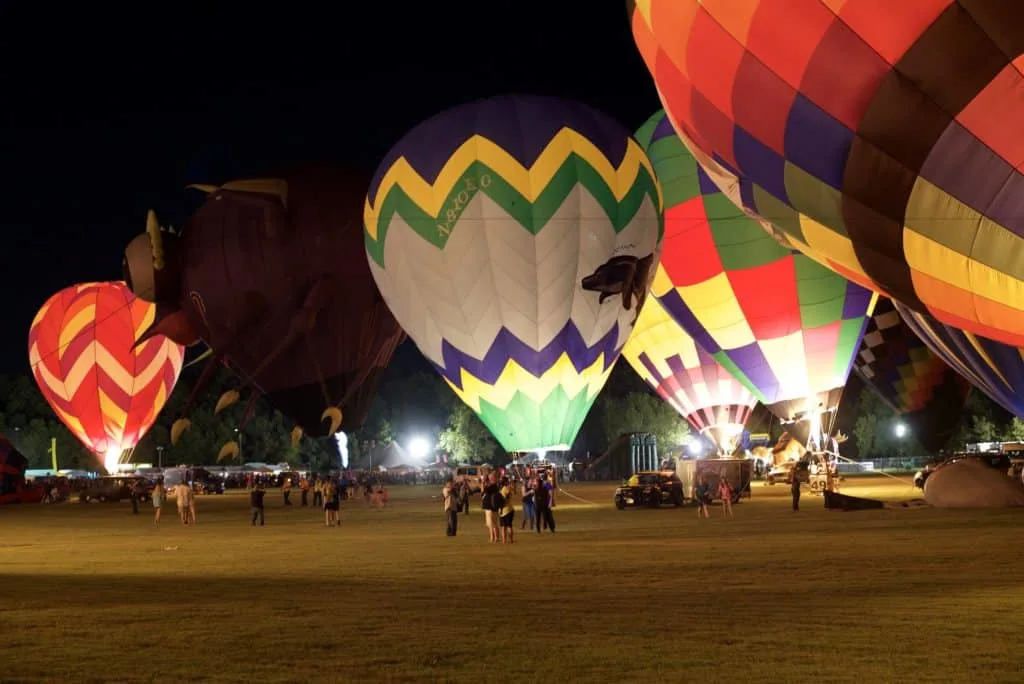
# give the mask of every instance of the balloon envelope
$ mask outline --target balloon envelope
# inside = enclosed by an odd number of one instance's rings
[[[836,409],[876,297],[870,292],[827,269],[801,253],[780,245],[758,222],[742,213],[708,176],[678,138],[663,112],[658,112],[638,131],[637,137],[646,148],[662,185],[665,199],[665,244],[652,292],[669,313],[698,344],[728,370],[783,421],[807,410]]]
[[[945,0],[905,0],[881,2],[645,0],[629,3],[633,37],[676,129],[693,151],[724,166],[740,181],[742,205],[779,227],[794,245],[845,276],[946,323],[1016,346],[1024,346],[1024,151],[1016,132],[1024,115],[1024,80],[1020,67],[1024,44],[1024,3]]]
[[[915,437],[929,452],[936,452],[945,446],[955,431],[971,385],[927,346],[903,321],[891,300],[881,297],[869,322],[854,364],[854,370],[879,397],[907,422]]]
[[[122,281],[74,285],[52,296],[37,313],[29,331],[28,350],[33,374],[44,396],[58,417],[109,469],[126,449],[133,448],[150,428],[170,395],[182,368],[185,349],[162,336],[156,336],[133,348],[137,335],[154,321],[156,306],[137,298]]]
[[[899,303],[894,303],[903,320],[931,350],[971,383],[997,403],[1018,417],[1024,418],[1024,350],[997,342],[945,325],[926,315],[912,311]]]
[[[735,438],[741,433],[757,401],[749,390],[695,343],[693,339],[668,314],[656,299],[651,298],[645,305],[632,334],[622,352],[623,357],[647,383],[698,431],[711,437],[722,451],[732,452]]]
[[[942,464],[930,474],[925,482],[924,491],[924,498],[930,505],[941,508],[991,508],[1024,506],[1024,485],[1019,481],[975,458],[967,458]]]
[[[662,233],[660,193],[648,159],[626,129],[602,113],[576,102],[543,97],[503,96],[455,107],[416,126],[387,154],[370,186],[365,211],[366,249],[372,273],[387,304],[412,339],[464,402],[473,409],[507,451],[568,449],[631,332],[657,262]]]
[[[356,430],[363,424],[384,370],[405,335],[382,299],[368,271],[362,243],[361,215],[369,174],[330,165],[306,164],[280,170],[264,178],[235,180],[218,187],[208,187],[209,197],[189,219],[180,235],[161,233],[165,251],[175,256],[153,277],[150,237],[139,236],[126,252],[131,283],[138,290],[155,281],[154,291],[147,296],[159,303],[160,317],[153,329],[201,339],[245,379],[252,378],[255,389],[311,436],[327,436],[332,426],[322,418],[325,408],[339,404],[343,417],[339,430]]]

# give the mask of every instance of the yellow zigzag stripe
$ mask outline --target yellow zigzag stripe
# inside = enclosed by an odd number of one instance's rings
[[[398,186],[424,211],[432,216],[438,216],[447,197],[462,177],[468,167],[478,161],[486,165],[531,202],[545,189],[572,152],[585,160],[600,175],[619,202],[631,188],[642,166],[654,179],[656,176],[650,161],[640,145],[630,138],[627,142],[627,149],[621,164],[616,169],[603,153],[587,138],[568,128],[562,128],[551,140],[529,169],[498,145],[483,136],[474,135],[457,148],[444,165],[433,184],[426,181],[403,156],[396,160],[385,174],[378,188],[374,205],[368,196],[364,206],[364,224],[370,237],[377,240],[376,212],[393,188]],[[659,204],[663,204],[660,185],[658,185]]]
[[[138,339],[144,331],[148,329],[155,320],[156,305],[147,303],[142,308],[142,320],[136,325],[134,339]],[[133,301],[132,313],[134,318],[138,311],[137,304],[143,303],[143,300],[137,299]]]
[[[120,443],[127,423],[128,413],[119,406],[100,388],[98,391],[101,414],[104,416],[104,428],[108,436],[113,438]],[[116,430],[121,436],[111,434],[112,430]]]
[[[90,445],[91,442],[86,431],[77,417],[68,413],[59,407],[50,405],[62,420],[83,444]]]
[[[148,366],[135,377],[100,343],[93,340],[74,361],[63,382],[54,375],[42,360],[37,345],[33,344],[30,350],[30,363],[35,373],[57,396],[66,401],[72,400],[93,366],[113,380],[125,393],[131,394],[133,389],[146,387],[157,378],[166,360],[170,358],[175,364],[180,366],[183,357],[178,346],[164,341],[164,349],[153,358]]]
[[[604,384],[611,370],[603,371],[605,361],[602,353],[593,364],[580,372],[576,370],[567,354],[564,354],[539,378],[523,368],[514,359],[508,362],[494,385],[484,383],[461,369],[462,390],[448,383],[464,402],[479,413],[481,399],[501,409],[506,409],[516,393],[521,393],[536,403],[542,403],[559,385],[569,397],[574,397],[586,389],[590,398],[596,396]]]
[[[58,358],[63,359],[64,354],[70,345],[74,340],[85,328],[94,323],[96,315],[96,308],[95,304],[91,304],[81,310],[63,325],[60,331],[58,341]]]

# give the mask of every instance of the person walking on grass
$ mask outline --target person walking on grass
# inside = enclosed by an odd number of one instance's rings
[[[719,484],[719,495],[723,503],[723,511],[726,517],[732,517],[733,513],[732,508],[732,501],[733,493],[731,485],[725,477],[721,477]]]
[[[703,476],[700,476],[695,490],[695,495],[698,505],[698,518],[710,518],[709,502],[710,498],[710,487],[705,480]]]
[[[459,507],[464,515],[468,515],[470,508],[471,487],[467,479],[462,479],[457,488],[460,503]]]
[[[154,524],[159,524],[161,516],[162,508],[166,494],[162,479],[157,481],[152,493],[152,500],[154,511]]]
[[[499,543],[499,536],[498,505],[497,500],[501,495],[495,476],[492,472],[485,481],[481,495],[481,506],[484,512],[484,519],[485,525],[488,530],[489,540],[492,543]]]
[[[325,526],[340,526],[340,495],[337,485],[332,478],[326,484],[324,490],[324,498]]]
[[[536,532],[539,534],[542,530],[542,525],[553,533],[555,532],[555,523],[552,510],[553,503],[553,485],[547,479],[546,475],[541,474],[535,490],[534,499],[536,510]]]
[[[319,476],[318,476],[313,487],[313,507],[322,507],[323,503],[323,491],[324,483]]]
[[[191,515],[190,510],[195,506],[192,503],[193,493],[191,488],[186,482],[182,481],[174,487],[171,494],[176,500],[179,517],[182,524],[186,525],[190,524]]]
[[[250,491],[251,519],[251,526],[256,526],[258,521],[259,526],[264,526],[265,519],[264,514],[264,502],[265,490],[262,484],[255,484]]]
[[[522,499],[523,511],[523,519],[521,523],[521,529],[526,529],[528,524],[532,530],[536,521],[536,509],[534,500],[536,485],[536,480],[529,476],[524,482],[523,487]]]
[[[502,486],[500,490],[503,505],[499,508],[499,521],[502,543],[506,544],[510,544],[514,543],[514,518],[513,489],[508,477],[502,479]]]
[[[129,490],[131,501],[133,515],[139,515],[139,484],[136,480],[129,483]]]
[[[442,495],[444,510],[446,521],[446,536],[453,537],[457,535],[458,519],[458,494],[451,475],[449,475],[442,490]]]

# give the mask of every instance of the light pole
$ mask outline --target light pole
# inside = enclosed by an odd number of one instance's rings
[[[244,460],[242,452],[242,445],[243,433],[236,427],[234,430],[238,437],[238,441],[239,449],[238,454],[240,463],[244,464]]]
[[[896,424],[894,431],[898,441],[898,447],[899,457],[903,458],[904,454],[903,449],[903,440],[907,433],[907,428],[905,424],[901,422]]]
[[[164,448],[163,446],[158,446],[157,445],[156,450],[158,454],[158,467],[162,469],[162,455]]]

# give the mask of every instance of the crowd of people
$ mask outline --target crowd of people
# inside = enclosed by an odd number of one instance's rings
[[[556,488],[545,472],[530,475],[524,480],[520,491],[514,478],[504,475],[499,478],[495,473],[486,474],[481,485],[481,507],[490,543],[513,544],[515,539],[516,498],[522,506],[523,517],[520,523],[520,531],[529,528],[539,534],[544,530],[554,533],[556,528],[553,512]],[[459,514],[469,515],[472,484],[467,478],[457,481],[450,475],[442,489],[441,493],[446,523],[446,535],[452,537],[457,535]]]

